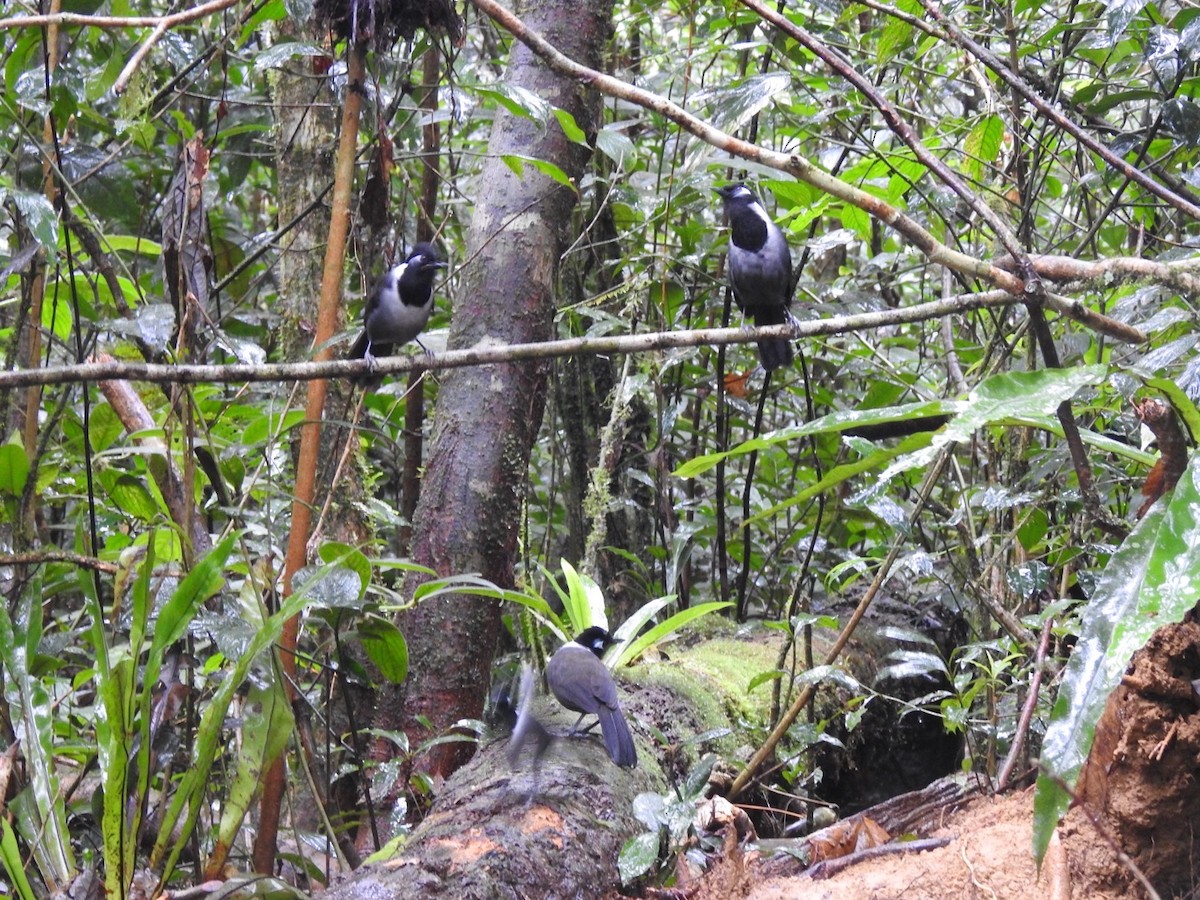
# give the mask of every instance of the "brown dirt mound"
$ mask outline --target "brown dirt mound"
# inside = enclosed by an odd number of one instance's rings
[[[1061,827],[1062,845],[1051,850],[1039,878],[1031,854],[1032,790],[1004,797],[977,799],[925,837],[949,837],[948,846],[932,851],[864,860],[821,882],[805,876],[761,882],[749,895],[757,900],[797,896],[812,900],[839,898],[911,898],[921,900],[968,897],[1011,898],[1092,898],[1100,900],[1145,896],[1118,855],[1122,851],[1164,897],[1194,896],[1200,862],[1200,791],[1197,787],[1197,763],[1200,758],[1200,623],[1190,621],[1161,628],[1134,657],[1099,721],[1092,753],[1080,780],[1077,804]]]
[[[1032,789],[999,798],[979,798],[951,817],[928,837],[951,839],[947,846],[926,852],[882,857],[857,864],[821,882],[805,875],[761,882],[747,895],[752,900],[781,900],[803,896],[807,900],[960,900],[964,898],[993,898],[997,900],[1055,900],[1070,897],[1092,900],[1123,900],[1138,896],[1111,866],[1112,854],[1105,846],[1099,856],[1094,852],[1104,844],[1086,821],[1079,829],[1068,829],[1062,848],[1052,852],[1039,876],[1033,861],[1031,840],[1033,795]],[[1069,869],[1056,854],[1064,852]],[[1096,862],[1105,863],[1097,873]]]

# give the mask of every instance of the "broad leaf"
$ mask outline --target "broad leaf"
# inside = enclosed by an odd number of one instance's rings
[[[1042,764],[1035,801],[1034,849],[1040,862],[1053,832],[1070,801],[1068,790],[1073,788],[1092,745],[1096,724],[1111,692],[1116,687],[1132,656],[1159,627],[1180,621],[1200,601],[1200,464],[1195,456],[1170,497],[1157,502],[1110,559],[1084,613],[1078,642],[1068,663],[1043,745]]]

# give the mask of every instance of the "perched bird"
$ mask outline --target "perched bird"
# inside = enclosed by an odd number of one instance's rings
[[[757,326],[783,324],[792,320],[788,310],[793,294],[793,276],[790,250],[783,232],[770,218],[753,193],[741,183],[715,189],[723,200],[725,216],[731,227],[727,261],[727,269],[735,300],[744,313],[750,316]],[[768,371],[791,364],[794,358],[791,342],[785,339],[770,339],[757,342],[762,366]]]
[[[372,286],[363,313],[364,329],[348,353],[348,359],[366,358],[373,369],[376,357],[391,355],[395,348],[417,338],[429,320],[433,307],[433,280],[437,270],[446,266],[439,258],[434,247],[427,243],[417,243],[403,262],[387,271]],[[354,379],[357,384],[377,385],[381,379],[370,375],[361,375]]]
[[[601,659],[604,650],[615,641],[604,628],[593,626],[586,629],[572,641],[565,643],[554,654],[545,668],[549,689],[562,705],[581,715],[570,733],[575,734],[585,715],[595,714],[601,727],[605,746],[612,761],[621,767],[635,767],[637,762],[636,747],[618,701],[616,685],[611,673]]]

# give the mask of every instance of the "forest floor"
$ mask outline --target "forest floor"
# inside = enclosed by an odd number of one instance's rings
[[[946,846],[925,852],[869,858],[820,881],[806,874],[761,879],[744,895],[752,900],[778,900],[802,896],[807,900],[946,900],[966,898],[992,898],[1006,900],[1086,898],[1090,900],[1121,900],[1141,896],[1114,861],[1114,853],[1084,816],[1074,813],[1068,818],[1061,847],[1052,849],[1039,875],[1031,850],[1033,796],[1031,789],[1000,797],[978,797],[960,810],[948,815],[945,823],[925,837],[950,839]]]
[[[327,900],[376,900],[380,897],[439,896],[463,898],[582,896],[668,898],[672,900],[770,900],[801,897],[805,900],[943,900],[963,898],[999,900],[1122,900],[1152,896],[1134,877],[1137,869],[1163,898],[1197,897],[1200,823],[1197,761],[1200,757],[1200,623],[1190,620],[1160,629],[1133,658],[1099,720],[1091,754],[1077,785],[1077,802],[1062,823],[1039,872],[1032,849],[1034,793],[1031,787],[998,796],[971,795],[977,786],[954,776],[862,811],[881,832],[870,850],[823,852],[836,843],[819,833],[787,843],[827,860],[806,870],[798,858],[779,851],[770,856],[745,841],[744,812],[724,803],[730,813],[697,826],[725,838],[703,867],[691,872],[699,845],[675,857],[674,883],[668,887],[641,885],[624,894],[614,884],[618,849],[640,826],[627,820],[636,795],[668,792],[668,778],[648,753],[637,770],[609,766],[600,740],[562,740],[542,762],[534,794],[529,793],[534,773],[510,768],[505,739],[493,740],[445,785],[437,807],[393,860],[359,870],[324,895]],[[699,727],[657,693],[653,705],[629,704],[635,721],[670,723],[694,733]],[[850,848],[859,840],[853,815],[834,826],[851,833]],[[901,836],[939,844],[925,851],[897,842]],[[556,730],[572,717],[550,710],[546,722]]]

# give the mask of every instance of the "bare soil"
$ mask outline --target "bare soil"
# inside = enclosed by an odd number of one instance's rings
[[[1079,829],[1069,828],[1061,849],[1053,850],[1039,876],[1034,863],[1031,846],[1033,793],[1031,789],[1003,797],[983,797],[972,802],[926,836],[934,838],[950,838],[948,846],[926,852],[876,858],[857,863],[825,880],[815,880],[807,875],[761,880],[746,896],[752,900],[780,900],[804,896],[805,900],[960,900],[964,898],[995,898],[999,900],[1033,900],[1037,898],[1089,898],[1093,900],[1124,900],[1140,896],[1121,876],[1121,868],[1112,866],[1113,853],[1105,848],[1098,856],[1094,851],[1103,842],[1085,820]]]
[[[917,900],[952,898],[1093,898],[1099,900],[1148,896],[1148,892],[1132,877],[1136,868],[1163,897],[1196,897],[1200,823],[1200,789],[1197,785],[1200,740],[1200,624],[1188,621],[1160,629],[1133,659],[1098,724],[1092,753],[1079,782],[1077,802],[1060,829],[1061,843],[1053,846],[1039,874],[1031,851],[1033,789],[1002,797],[978,798],[920,837],[949,838],[948,846],[931,851],[863,860],[820,882],[806,873],[787,878],[748,879],[756,886],[745,895],[756,900],[801,896],[807,900],[911,898]]]

